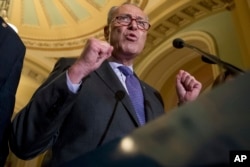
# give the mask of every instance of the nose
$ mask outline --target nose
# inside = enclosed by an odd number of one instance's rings
[[[132,30],[136,30],[138,27],[137,28],[137,23],[135,19],[132,19],[130,25],[129,23],[129,28],[134,29]]]

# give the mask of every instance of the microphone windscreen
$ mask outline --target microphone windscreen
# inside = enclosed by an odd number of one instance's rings
[[[183,48],[184,46],[184,42],[181,38],[178,38],[174,39],[172,43],[174,47],[180,49],[178,48]]]
[[[118,100],[122,100],[124,98],[125,94],[125,92],[121,90],[118,90],[115,94],[115,98]]]

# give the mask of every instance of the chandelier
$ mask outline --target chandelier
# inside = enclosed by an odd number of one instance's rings
[[[15,25],[14,25],[10,23],[9,24],[8,15],[10,3],[10,0],[0,0],[0,16],[6,21],[9,26],[17,32],[18,32],[18,30]]]

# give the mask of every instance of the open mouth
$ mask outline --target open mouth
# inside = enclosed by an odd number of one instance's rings
[[[126,39],[130,41],[137,41],[138,39],[138,38],[135,34],[131,33],[130,33],[126,35]]]

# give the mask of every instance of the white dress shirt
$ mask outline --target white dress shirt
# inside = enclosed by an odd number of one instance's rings
[[[123,66],[124,65],[119,63],[113,62],[109,62],[109,63],[111,67],[126,90],[128,92],[127,88],[126,87],[125,81],[126,77],[118,68],[119,66]],[[68,71],[66,71],[67,85],[70,91],[74,93],[78,93],[77,92],[79,88],[82,83],[82,82],[78,84],[73,84],[70,80],[68,75]],[[127,66],[132,70],[133,72],[133,68],[132,66]]]

